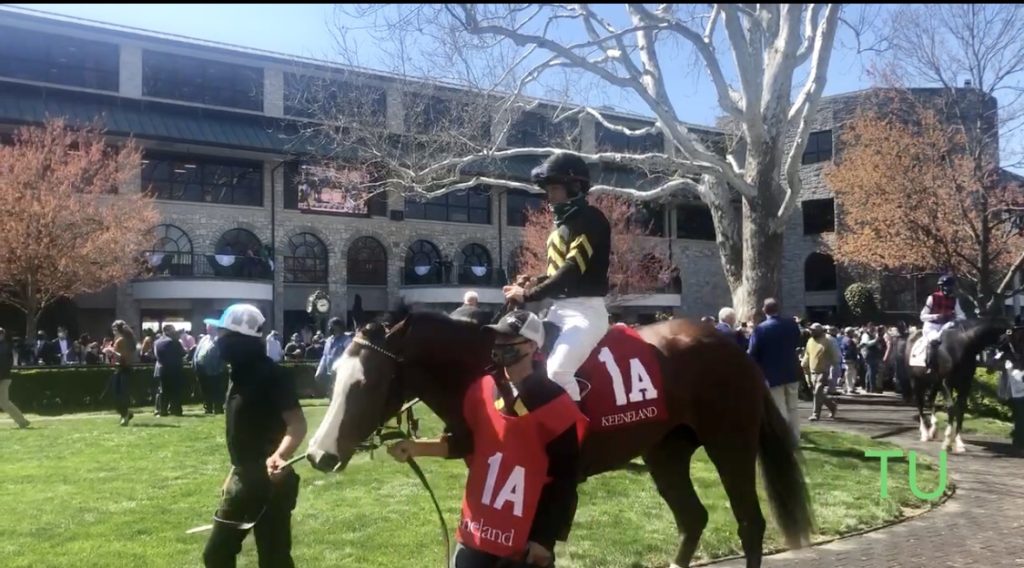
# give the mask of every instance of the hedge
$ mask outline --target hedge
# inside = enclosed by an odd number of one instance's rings
[[[114,407],[113,393],[109,387],[114,370],[113,366],[89,365],[91,366],[14,368],[11,378],[13,382],[10,389],[10,398],[22,411],[45,415],[53,415],[92,410],[106,410]],[[129,383],[131,406],[152,405],[157,383],[153,378],[153,365],[133,367]],[[282,369],[294,377],[301,398],[312,398],[323,396],[322,388],[314,382],[316,365],[296,363],[280,365]],[[201,391],[192,368],[186,367],[185,373],[184,401],[188,403],[201,402]]]
[[[990,418],[1009,422],[1013,421],[1011,408],[1006,403],[999,400],[997,395],[999,372],[980,368],[976,371],[976,379],[969,397],[967,411],[974,416]],[[941,390],[936,400],[937,408],[944,411],[946,406],[945,397]]]

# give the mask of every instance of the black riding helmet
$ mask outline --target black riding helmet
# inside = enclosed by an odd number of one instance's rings
[[[951,292],[955,288],[956,284],[956,279],[952,274],[947,274],[939,278],[938,284],[939,288],[945,292]]]
[[[588,165],[580,156],[567,152],[559,152],[549,157],[541,164],[532,170],[531,175],[532,182],[542,188],[547,184],[556,183],[564,185],[571,194],[585,194],[591,189],[590,173]]]

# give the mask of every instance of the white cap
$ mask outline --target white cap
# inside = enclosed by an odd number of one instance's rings
[[[475,303],[479,301],[479,297],[477,292],[471,290],[464,293],[464,304]]]
[[[258,308],[250,304],[235,304],[228,307],[223,313],[220,319],[204,319],[204,323],[219,328],[254,337],[261,337],[260,328],[266,320]]]

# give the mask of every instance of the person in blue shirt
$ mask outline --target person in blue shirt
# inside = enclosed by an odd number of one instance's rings
[[[748,353],[758,364],[764,375],[772,396],[781,412],[786,416],[793,431],[795,442],[799,443],[800,418],[798,408],[798,388],[802,373],[797,352],[801,345],[801,331],[799,326],[793,319],[780,317],[780,306],[778,301],[773,298],[767,298],[764,303],[762,310],[767,319],[755,328],[751,336]]]
[[[352,334],[346,332],[343,321],[337,317],[329,319],[328,328],[331,334],[327,339],[317,368],[315,379],[325,388],[329,399],[333,390],[333,376],[331,372],[333,364],[341,355],[352,341]]]

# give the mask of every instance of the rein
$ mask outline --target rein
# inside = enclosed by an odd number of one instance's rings
[[[430,497],[438,518],[441,530],[441,535],[445,551],[445,568],[451,565],[451,546],[448,528],[438,500],[423,471],[413,458],[409,457],[405,460]],[[370,451],[372,456],[373,451],[379,449],[389,442],[401,440],[408,440],[412,438],[412,426],[410,422],[410,432],[404,432],[400,426],[385,432],[383,427],[377,430],[376,439],[361,444],[357,449]],[[355,337],[352,341],[377,352],[391,359],[397,363],[401,363],[401,359],[396,355],[369,341],[360,337]],[[418,397],[405,404],[399,411],[398,414],[399,418],[421,401]]]

